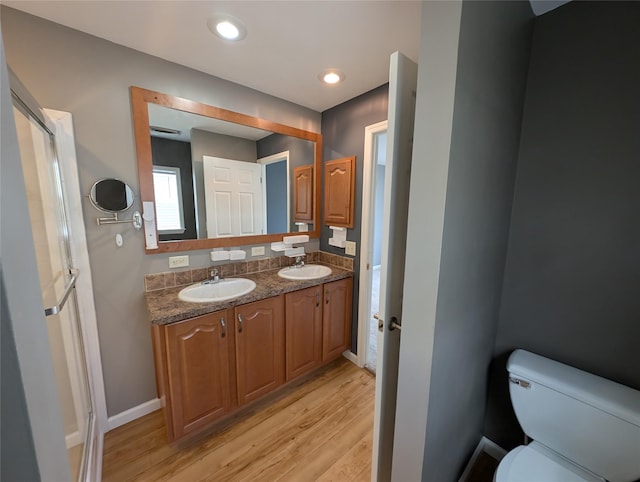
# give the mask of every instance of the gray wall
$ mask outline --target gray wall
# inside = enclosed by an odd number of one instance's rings
[[[522,435],[512,413],[507,390],[506,357],[515,348],[524,348],[640,390],[640,249],[640,29],[640,4],[633,2],[623,3],[572,2],[537,19],[535,24],[509,244],[496,345],[490,405],[486,420],[486,435],[508,448],[522,442]]]
[[[448,169],[452,130],[461,10],[461,1],[423,2],[420,53],[418,65],[417,91],[409,200],[402,316],[393,453],[392,480],[396,482],[417,481],[423,479],[423,461],[425,457],[425,438],[428,415],[438,288],[438,273],[441,255]]]
[[[423,21],[419,66],[403,304],[403,331],[401,339],[392,480],[457,481],[482,434],[489,365],[496,331],[516,166],[533,15],[527,2],[470,2],[424,2],[422,15]]]
[[[58,400],[51,355],[39,284],[34,282],[37,269],[23,174],[13,112],[4,48],[0,39],[0,164],[0,218],[3,224],[0,230],[1,338],[1,424],[0,480],[70,480],[60,406]]]
[[[105,177],[117,177],[133,186],[138,185],[129,91],[129,86],[134,85],[199,101],[320,133],[320,114],[310,110],[255,91],[91,36],[6,7],[1,6],[2,28],[8,63],[44,107],[72,112],[74,121],[81,190],[86,193],[95,180]],[[150,335],[143,290],[144,274],[168,270],[168,254],[145,255],[143,233],[126,226],[97,226],[95,220],[99,214],[87,200],[83,206],[92,271],[108,412],[112,416],[155,398],[156,392]],[[209,266],[208,252],[189,252],[191,267]],[[118,249],[113,240],[118,231],[124,236],[124,247]],[[133,209],[141,209],[137,200]]]
[[[6,302],[1,302],[0,307],[0,379],[2,383],[0,390],[0,425],[2,429],[0,433],[0,479],[8,481],[19,480],[33,481],[41,480],[36,457],[33,437],[30,428],[30,422],[13,333],[10,313]],[[2,301],[6,300],[5,283],[0,263],[0,294]]]
[[[487,385],[487,376],[495,337],[506,252],[523,108],[533,16],[529,3],[521,2],[464,2],[462,9],[454,109],[436,316],[435,337],[423,475],[423,480],[457,480],[482,435]]]
[[[330,109],[322,113],[323,155],[323,162],[344,157],[356,155],[355,216],[354,229],[347,229],[347,240],[356,241],[357,245],[356,255],[354,259],[353,309],[352,332],[351,336],[352,352],[357,353],[357,329],[359,277],[358,273],[360,260],[362,197],[364,142],[364,132],[366,126],[386,120],[388,115],[388,83],[371,91]],[[323,222],[320,246],[321,250],[345,256],[345,250],[330,246],[327,241],[331,236],[331,231]]]

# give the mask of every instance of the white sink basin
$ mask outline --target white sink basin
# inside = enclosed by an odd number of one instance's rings
[[[215,302],[233,299],[249,293],[255,289],[256,283],[252,280],[241,278],[227,278],[216,282],[206,283],[198,283],[187,287],[181,290],[178,295],[180,300],[190,302]]]
[[[290,267],[284,268],[278,271],[278,275],[283,278],[294,280],[308,280],[321,278],[329,275],[333,272],[329,267],[321,265],[305,265],[301,267]]]

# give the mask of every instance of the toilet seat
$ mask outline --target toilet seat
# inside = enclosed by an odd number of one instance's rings
[[[518,447],[507,454],[501,461],[498,467],[494,478],[494,482],[599,482],[605,482],[605,480],[582,468],[537,442],[533,441],[528,445]]]

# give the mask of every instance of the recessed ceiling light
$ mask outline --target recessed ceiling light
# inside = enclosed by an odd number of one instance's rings
[[[216,32],[224,38],[231,40],[236,40],[240,32],[236,26],[232,23],[228,21],[224,21],[216,24]]]
[[[319,74],[318,77],[324,83],[332,85],[341,82],[345,79],[345,75],[338,69],[327,69]]]
[[[247,36],[247,31],[241,21],[234,17],[226,14],[215,14],[208,18],[207,24],[210,31],[222,39],[232,41],[238,41],[243,39]]]

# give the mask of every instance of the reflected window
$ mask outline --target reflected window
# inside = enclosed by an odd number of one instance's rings
[[[156,207],[157,227],[159,234],[180,234],[185,231],[181,187],[181,182],[180,169],[175,167],[159,166],[153,165],[153,177]]]

